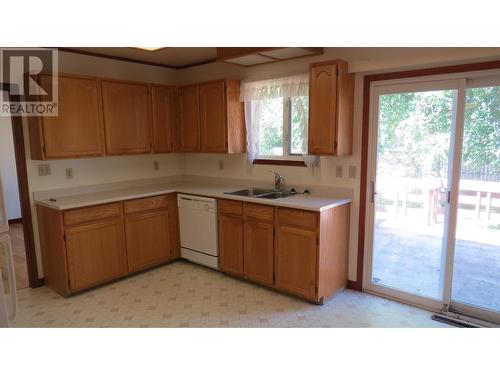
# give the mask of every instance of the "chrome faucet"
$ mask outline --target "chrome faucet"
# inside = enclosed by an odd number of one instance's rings
[[[273,171],[269,171],[272,173],[274,173],[274,177],[275,179],[274,183],[275,187],[275,191],[281,191],[281,185],[285,182],[285,178],[279,174],[280,173]]]

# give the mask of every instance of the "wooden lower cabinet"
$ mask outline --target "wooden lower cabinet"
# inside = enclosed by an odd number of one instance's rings
[[[243,232],[244,222],[242,218],[226,215],[220,215],[218,225],[219,223],[219,265],[220,269],[228,273],[243,277]]]
[[[167,210],[161,210],[131,215],[125,217],[125,225],[127,256],[129,272],[133,272],[150,267],[168,260],[171,258],[171,242],[169,230],[170,225],[169,220],[169,214]]]
[[[44,275],[47,286],[65,297],[74,293],[171,260],[180,257],[179,234],[176,193],[62,211],[39,205],[37,206],[38,220]]]
[[[276,287],[289,292],[303,296],[309,299],[314,299],[316,294],[317,276],[317,235],[316,231],[280,225],[277,230],[276,263]]]
[[[343,289],[347,283],[347,267],[350,205],[348,204],[318,212],[279,207],[264,204],[244,203],[232,200],[220,199],[218,203],[219,211],[219,237],[220,269],[224,272],[304,298],[315,303],[322,303]]]
[[[123,224],[121,219],[113,220],[76,226],[65,230],[66,245],[69,279],[69,287],[71,291],[75,291],[89,287],[108,281],[126,274],[127,272],[127,265],[125,252],[124,239]]]
[[[273,242],[273,223],[250,220],[246,220],[244,227],[244,277],[250,280],[258,282],[267,285],[273,285],[274,279],[274,265]]]

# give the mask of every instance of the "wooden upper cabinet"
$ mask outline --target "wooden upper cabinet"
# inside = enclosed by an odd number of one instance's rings
[[[151,133],[150,94],[148,85],[142,84],[108,81],[102,81],[102,87],[103,105],[107,154],[115,155],[149,153],[151,150]]]
[[[219,81],[200,85],[200,126],[201,152],[227,152],[227,139],[226,108],[225,85],[224,81]]]
[[[97,79],[63,76],[58,76],[58,116],[45,116],[38,118],[30,118],[30,124],[29,128],[31,149],[31,157],[38,160],[98,156],[103,154],[104,148],[103,123],[102,119],[100,83]],[[53,77],[45,75],[40,75],[39,80],[41,87],[49,89]]]
[[[158,153],[165,153],[172,152],[174,148],[174,142],[176,126],[175,94],[172,89],[172,88],[164,86],[152,86],[151,90],[152,106],[153,139],[153,152]]]
[[[198,84],[193,86],[188,86],[180,88],[179,93],[180,127],[180,151],[187,152],[200,151],[200,119],[199,96],[199,88]]]
[[[339,61],[310,64],[309,120],[308,149],[309,154],[343,156],[352,154],[353,103],[354,89],[354,75],[348,73],[347,62]]]
[[[206,83],[200,85],[200,119],[201,151],[206,152],[231,153],[243,153],[246,149],[245,127],[244,118],[243,103],[239,101],[240,82],[235,80],[224,80]]]
[[[197,85],[187,86],[179,88],[180,96],[180,150],[186,152],[240,153],[244,153],[246,149],[246,138],[243,103],[239,101],[240,81],[225,79],[227,80],[214,81]]]

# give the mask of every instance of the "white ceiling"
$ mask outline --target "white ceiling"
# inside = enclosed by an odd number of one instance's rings
[[[62,50],[78,52],[93,55],[97,55],[103,57],[112,57],[130,61],[141,62],[173,68],[183,68],[191,66],[215,61],[216,57],[216,47],[169,47],[154,51],[148,51],[135,48],[125,47],[72,47],[70,48],[59,48]]]

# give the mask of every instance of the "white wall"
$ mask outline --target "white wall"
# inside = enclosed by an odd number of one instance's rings
[[[21,218],[21,212],[18,187],[17,172],[15,161],[14,147],[11,121],[10,117],[0,117],[0,174],[2,178],[3,187],[7,216],[8,220]]]

